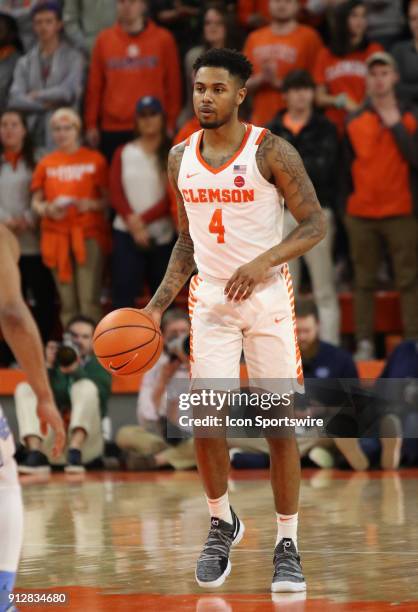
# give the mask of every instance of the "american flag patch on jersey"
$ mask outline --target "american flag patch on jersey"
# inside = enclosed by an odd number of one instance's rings
[[[233,168],[233,173],[236,174],[246,174],[247,169],[247,165],[234,165]]]

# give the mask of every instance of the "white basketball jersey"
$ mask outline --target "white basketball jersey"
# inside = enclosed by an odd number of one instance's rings
[[[281,242],[283,227],[283,201],[276,188],[261,175],[256,162],[256,151],[266,133],[266,129],[247,124],[246,131],[241,147],[227,163],[218,168],[212,168],[203,159],[200,150],[204,130],[194,133],[186,143],[178,178],[178,187],[183,198],[189,222],[189,231],[194,244],[195,260],[200,274],[206,275],[219,279],[229,279],[238,267],[249,262],[267,250]]]

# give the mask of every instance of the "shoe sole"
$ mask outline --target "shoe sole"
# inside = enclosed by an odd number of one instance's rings
[[[51,467],[49,466],[36,467],[32,467],[21,465],[19,467],[18,465],[18,470],[19,474],[25,475],[42,474],[49,474],[51,471]]]
[[[272,583],[271,587],[271,591],[276,593],[297,592],[302,592],[307,590],[306,582],[300,583],[296,583],[288,581],[281,581],[279,582]]]
[[[216,589],[223,585],[226,579],[231,573],[232,565],[229,558],[228,563],[223,574],[219,578],[214,581],[209,582],[201,581],[198,578],[195,571],[195,578],[198,585],[203,588]],[[245,526],[241,520],[239,530],[232,543],[230,548],[234,547],[240,543],[244,535],[245,531]]]

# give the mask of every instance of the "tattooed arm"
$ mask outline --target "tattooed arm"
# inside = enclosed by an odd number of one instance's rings
[[[256,157],[259,170],[266,180],[274,183],[284,198],[288,208],[300,225],[279,243],[251,262],[239,268],[231,278],[225,288],[225,294],[231,299],[238,301],[249,298],[254,289],[255,285],[263,279],[270,268],[274,267],[300,256],[311,249],[324,238],[326,231],[326,221],[318,200],[313,186],[307,174],[302,161],[295,148],[283,139],[268,132],[262,141],[257,151]]]
[[[273,179],[276,186],[283,196],[287,207],[299,224],[281,243],[269,251],[272,266],[276,266],[302,255],[311,249],[326,236],[326,220],[317,198],[313,185],[307,174],[300,156],[294,147],[285,140],[270,133],[267,133],[261,144],[257,153],[257,160],[260,170],[267,180]]]
[[[194,246],[189,233],[189,227],[188,220],[184,205],[183,199],[177,185],[179,170],[184,151],[184,142],[172,148],[169,155],[168,166],[168,174],[171,185],[175,192],[176,196],[178,211],[178,228],[179,234],[170,258],[165,276],[155,294],[144,310],[150,314],[156,323],[160,324],[162,315],[174,300],[195,269],[196,267],[194,259]]]

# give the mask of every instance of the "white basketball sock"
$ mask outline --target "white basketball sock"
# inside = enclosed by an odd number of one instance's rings
[[[232,524],[233,522],[232,516],[230,508],[228,490],[226,493],[220,497],[216,499],[210,499],[206,496],[209,512],[211,517],[215,517],[220,519],[228,523]]]
[[[276,542],[276,546],[282,538],[291,538],[295,545],[297,550],[297,537],[298,517],[298,513],[291,515],[287,515],[276,513],[278,529]]]

